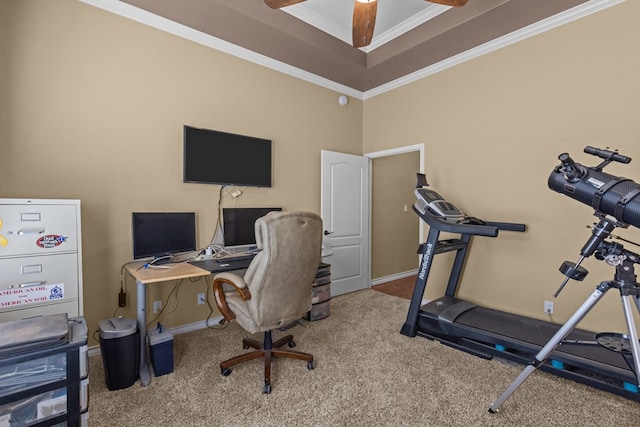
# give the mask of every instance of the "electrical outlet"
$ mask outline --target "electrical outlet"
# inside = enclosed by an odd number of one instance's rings
[[[153,309],[154,313],[159,313],[162,309],[162,301],[158,300],[153,302]]]
[[[553,314],[554,310],[554,302],[550,301],[544,301],[544,312],[547,314]]]
[[[205,299],[205,293],[198,293],[197,296],[197,304],[200,305],[205,304],[206,300]]]

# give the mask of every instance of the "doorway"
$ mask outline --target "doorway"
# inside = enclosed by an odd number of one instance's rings
[[[332,265],[332,295],[336,296],[385,282],[415,275],[419,264],[419,259],[416,250],[423,234],[423,224],[411,209],[414,199],[413,193],[416,183],[416,172],[423,172],[424,158],[424,144],[409,146],[365,154],[361,156],[321,150],[321,214],[325,228],[323,246],[328,255],[326,262]],[[383,207],[374,219],[371,212],[373,191]],[[375,241],[381,243],[372,251],[371,238],[375,221],[375,229],[385,233]],[[371,270],[372,260],[380,265],[374,276]],[[371,172],[374,161],[379,171],[375,178]],[[371,182],[377,181],[378,190],[372,188]],[[397,200],[397,194],[403,195]]]
[[[424,156],[424,144],[419,144],[400,148],[365,154],[370,159],[371,183],[370,187],[371,201],[370,215],[371,239],[371,286],[412,277],[416,275],[420,257],[415,253],[422,236],[422,222],[413,212],[412,205],[415,200],[414,191],[416,184],[416,172],[423,172]]]

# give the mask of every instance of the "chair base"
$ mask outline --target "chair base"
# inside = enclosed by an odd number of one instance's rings
[[[220,363],[220,369],[223,376],[227,376],[232,372],[231,367],[244,362],[260,358],[264,358],[264,382],[263,393],[271,393],[271,365],[272,361],[275,357],[279,357],[295,359],[307,361],[307,368],[310,370],[314,369],[313,355],[306,353],[281,348],[286,345],[290,348],[296,347],[292,335],[287,335],[272,343],[272,331],[264,331],[264,340],[262,344],[255,340],[246,338],[243,339],[243,349],[252,348],[256,350],[236,356]]]

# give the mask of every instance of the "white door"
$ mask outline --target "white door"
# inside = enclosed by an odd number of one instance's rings
[[[331,295],[335,296],[369,287],[369,173],[369,159],[365,157],[322,150],[321,155],[321,214],[324,225],[324,253],[332,252],[330,256],[323,257],[323,261],[331,265]]]

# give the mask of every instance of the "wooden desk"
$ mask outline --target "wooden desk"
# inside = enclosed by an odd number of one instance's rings
[[[125,266],[126,271],[136,280],[137,294],[137,322],[140,335],[140,362],[139,373],[142,386],[147,386],[150,382],[151,378],[149,368],[146,361],[146,307],[147,291],[146,286],[155,283],[190,278],[208,276],[210,272],[190,264],[186,263],[166,264],[161,267],[141,268],[146,262],[136,262]]]

